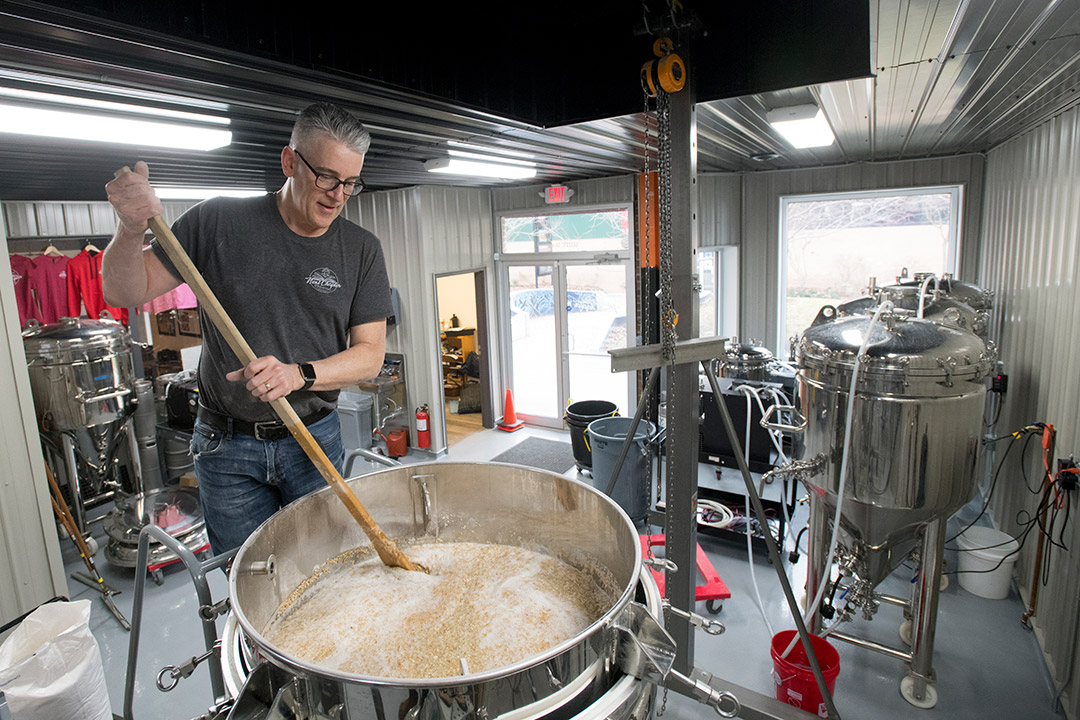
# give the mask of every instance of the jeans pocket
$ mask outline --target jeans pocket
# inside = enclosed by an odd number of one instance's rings
[[[218,429],[197,421],[194,427],[190,446],[190,450],[193,457],[203,457],[212,456],[221,452],[225,444],[224,432]]]

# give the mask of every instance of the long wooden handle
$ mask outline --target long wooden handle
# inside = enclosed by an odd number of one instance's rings
[[[412,571],[421,569],[409,560],[395,543],[388,538],[356,496],[310,433],[286,398],[282,397],[269,403],[273,409],[334,491],[368,536],[384,564]],[[256,356],[222,306],[169,227],[159,215],[149,219],[149,226],[170,259],[195,295],[200,305],[244,366],[255,360]],[[117,177],[131,169],[125,167],[116,172]]]
[[[45,468],[51,494],[53,509],[65,530],[79,551],[83,561],[87,568],[92,574],[97,582],[103,585],[104,581],[99,574],[92,560],[92,554],[89,547],[78,528],[49,466],[46,461]]]

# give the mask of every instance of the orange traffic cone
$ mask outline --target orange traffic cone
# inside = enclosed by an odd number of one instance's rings
[[[521,429],[524,423],[518,420],[514,408],[511,390],[507,389],[506,394],[504,408],[504,415],[501,421],[497,423],[497,428],[507,432],[512,432]]]

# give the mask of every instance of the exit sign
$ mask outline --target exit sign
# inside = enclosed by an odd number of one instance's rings
[[[541,195],[548,204],[553,204],[566,203],[574,193],[573,190],[564,185],[553,185],[548,187]]]

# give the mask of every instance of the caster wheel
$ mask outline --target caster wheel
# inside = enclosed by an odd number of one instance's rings
[[[162,570],[158,569],[151,572],[151,576],[156,585],[161,586],[163,583],[163,574]]]
[[[902,678],[900,684],[900,691],[905,700],[914,706],[923,709],[933,708],[936,704],[938,698],[935,686],[930,684],[925,685],[925,697],[921,700],[916,699],[913,693],[915,682],[915,678],[909,675]]]
[[[91,535],[86,537],[85,540],[91,556],[96,555],[99,549],[99,545],[95,538]]]
[[[708,612],[715,615],[721,612],[723,605],[722,600],[707,600],[706,603],[706,608]]]
[[[906,645],[910,646],[912,639],[912,620],[904,620],[899,627],[899,634],[900,638]]]

